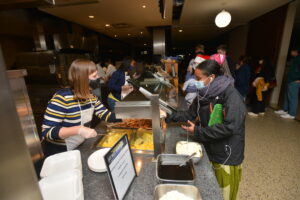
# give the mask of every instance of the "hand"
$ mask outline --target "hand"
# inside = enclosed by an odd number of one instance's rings
[[[167,113],[163,110],[160,109],[160,118],[166,118],[167,117]]]
[[[195,124],[190,121],[188,121],[189,126],[182,125],[181,127],[185,130],[189,132],[190,133],[194,133],[195,125]]]
[[[127,85],[123,85],[122,88],[122,90],[128,90],[132,87],[128,85]]]
[[[81,126],[78,132],[78,134],[85,138],[85,139],[92,138],[97,136],[97,134],[95,130],[87,127]]]

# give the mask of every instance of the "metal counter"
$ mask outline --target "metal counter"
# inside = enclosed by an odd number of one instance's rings
[[[32,161],[36,162],[40,160],[44,157],[42,150],[41,145],[36,126],[34,119],[30,102],[25,83],[24,78],[27,74],[26,70],[8,70],[7,73],[9,80],[10,85],[15,102],[16,108],[23,131],[27,146],[30,152]]]

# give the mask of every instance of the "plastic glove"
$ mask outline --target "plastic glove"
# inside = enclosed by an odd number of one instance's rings
[[[163,110],[160,109],[160,118],[166,118],[167,117],[167,113]]]
[[[92,138],[97,136],[97,134],[95,130],[87,127],[81,126],[78,132],[78,134],[85,138],[85,139]]]

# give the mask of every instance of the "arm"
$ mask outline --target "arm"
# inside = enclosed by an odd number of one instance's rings
[[[183,91],[185,91],[192,82],[192,79],[188,79],[190,80],[185,81],[183,87]]]
[[[62,122],[65,117],[67,111],[67,107],[64,104],[68,103],[59,95],[55,95],[49,102],[45,113],[43,122],[42,127],[42,136],[48,139],[49,140],[54,140],[52,141],[65,139],[67,137],[78,134],[78,132],[80,128],[80,126],[67,127],[62,127]]]
[[[225,107],[225,111],[226,115],[223,121],[223,123],[213,125],[213,126],[203,128],[199,126],[196,126],[194,130],[195,138],[201,142],[208,142],[214,140],[222,139],[230,136],[237,132],[244,125],[246,109],[242,101],[236,92],[232,91],[228,96],[227,100],[226,101],[227,105]]]
[[[115,114],[109,111],[108,110],[98,99],[95,104],[95,115],[99,117],[101,120],[105,120],[107,122],[119,122],[123,120],[117,119],[116,120]]]
[[[109,89],[110,89],[116,92],[121,92],[122,88],[122,84],[121,86],[116,84],[116,83],[120,78],[117,72],[114,72],[111,77],[108,84]]]
[[[196,98],[191,105],[188,110],[184,111],[179,111],[168,116],[166,120],[167,124],[169,122],[187,122],[188,120],[192,121],[196,119],[197,115],[197,98]]]

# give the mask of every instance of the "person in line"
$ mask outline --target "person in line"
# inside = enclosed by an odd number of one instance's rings
[[[226,57],[225,55],[221,54],[214,54],[210,56],[210,60],[214,60],[223,68],[224,74],[225,75],[232,77],[232,75],[227,62]]]
[[[130,57],[125,57],[122,62],[122,63],[118,69],[118,70],[113,73],[108,83],[108,87],[110,91],[107,100],[109,108],[114,113],[115,103],[122,100],[121,95],[122,91],[126,91],[130,89],[131,89],[130,85],[125,85],[126,79],[126,75],[128,72],[131,66],[132,60],[134,60]]]
[[[265,103],[267,96],[267,92],[275,86],[273,82],[275,80],[276,82],[276,79],[274,79],[274,74],[273,67],[270,62],[268,58],[261,58],[258,63],[259,64],[254,73],[254,81],[252,82],[252,86],[256,89],[252,97],[251,108],[251,112],[248,112],[248,116],[249,115],[253,117],[256,117],[260,115],[263,116],[265,113]]]
[[[195,58],[191,59],[191,61],[190,61],[187,69],[187,73],[185,79],[185,81],[188,81],[192,76],[193,71],[197,65],[206,60],[209,59],[209,56],[205,55],[205,46],[202,44],[197,44],[195,48]]]
[[[90,124],[93,114],[103,120],[112,122],[121,121],[116,119],[114,114],[108,111],[103,105],[90,91],[94,88],[95,82],[98,78],[96,66],[94,62],[84,59],[77,59],[72,62],[68,72],[68,76],[70,87],[57,91],[49,102],[45,112],[42,127],[42,134],[44,141],[44,153],[46,157],[56,153],[74,149],[83,142],[85,139],[95,137],[97,134],[95,130],[90,128]]]
[[[218,46],[217,49],[217,53],[226,56],[226,58],[227,64],[231,74],[234,77],[232,78],[236,78],[234,76],[235,74],[236,62],[234,62],[234,60],[228,55],[227,50],[227,45],[223,44],[222,44]]]
[[[214,169],[217,180],[223,192],[224,200],[236,200],[238,192],[242,169],[241,165],[244,159],[245,135],[245,123],[246,107],[242,98],[238,91],[235,88],[233,82],[235,81],[230,77],[224,76],[221,68],[217,62],[212,60],[207,60],[197,66],[195,73],[196,78],[200,84],[197,84],[198,91],[197,97],[187,111],[178,111],[166,117],[167,123],[174,122],[188,122],[189,126],[183,126],[181,127],[194,136],[194,140],[203,143],[208,156]],[[219,112],[223,113],[223,120],[220,120],[219,123],[211,123],[211,121],[216,121],[216,119],[211,117],[211,108],[215,108],[216,104],[221,104],[222,108]]]
[[[291,55],[293,58],[291,62],[291,64],[288,71],[288,78],[287,83],[288,81],[287,87],[285,93],[283,110],[280,110],[274,112],[279,115],[283,118],[288,119],[295,119],[295,117],[297,113],[298,101],[300,85],[300,60],[299,49],[294,47],[291,51]]]
[[[240,93],[243,97],[245,101],[249,92],[250,84],[251,73],[251,69],[248,63],[249,63],[249,58],[248,58],[245,56],[241,56],[239,60],[239,64],[236,66],[235,75],[235,86],[236,88]]]
[[[186,101],[188,107],[190,106],[196,97],[197,95],[196,82],[196,78],[194,74],[194,69],[192,69],[192,73],[190,75],[188,80],[184,82],[184,84],[182,88],[185,93],[186,93],[185,97],[185,101]]]
[[[113,63],[111,59],[109,59],[105,62],[106,70],[106,80],[109,80],[113,73],[117,70],[115,66],[114,67]]]
[[[99,77],[96,82],[95,80],[96,85],[95,83],[95,88],[92,89],[92,93],[102,102],[102,96],[101,85],[105,83],[107,80],[104,69],[103,68],[100,61],[98,61],[96,65],[98,77]]]

